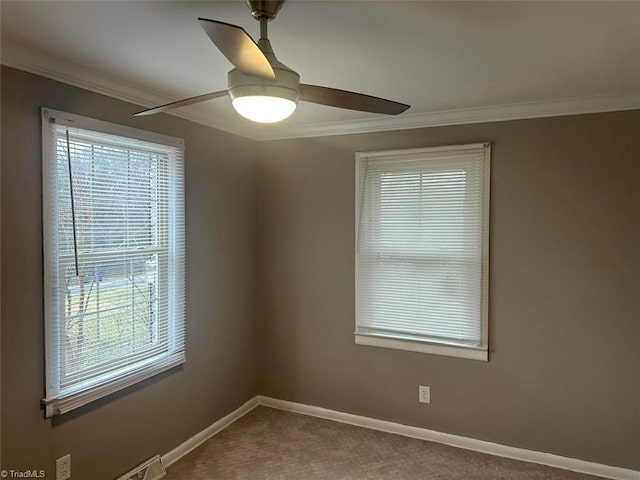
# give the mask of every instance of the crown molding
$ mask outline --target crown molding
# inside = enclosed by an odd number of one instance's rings
[[[513,120],[640,109],[640,94],[571,98],[486,106],[355,120],[302,125],[296,125],[292,122],[286,125],[257,128],[241,124],[235,126],[220,122],[208,115],[188,109],[174,110],[168,114],[257,141],[365,133]],[[104,73],[89,69],[83,66],[3,41],[1,63],[8,66],[137,105],[147,107],[170,102],[172,99],[138,85],[126,82]]]
[[[135,84],[127,82],[112,76],[63,59],[11,43],[3,39],[0,62],[3,65],[37,75],[143,107],[150,107],[167,103],[175,99],[160,94]],[[226,125],[215,121],[211,116],[190,110],[173,110],[168,114],[234,134],[250,138],[246,133],[231,129]]]
[[[487,106],[412,114],[405,114],[395,117],[375,118],[350,121],[288,127],[265,133],[264,137],[256,140],[272,140],[305,137],[314,137],[424,128],[536,118],[640,109],[640,94],[629,95],[574,98]]]

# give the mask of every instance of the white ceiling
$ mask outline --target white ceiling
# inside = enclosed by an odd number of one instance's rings
[[[413,105],[397,118],[300,103],[294,115],[278,126],[257,126],[237,116],[226,97],[178,110],[174,114],[245,136],[257,139],[408,128],[433,125],[636,108],[640,108],[640,2],[481,2],[329,1],[289,0],[269,27],[269,35],[278,59],[300,73],[302,82],[356,91]],[[2,63],[147,106],[151,106],[226,88],[226,72],[232,67],[199,27],[197,16],[240,25],[256,38],[259,27],[243,1],[1,1]]]

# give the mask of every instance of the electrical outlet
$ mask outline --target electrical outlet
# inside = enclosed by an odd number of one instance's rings
[[[56,460],[56,480],[66,480],[71,478],[71,458],[70,454],[68,454]]]
[[[430,403],[430,398],[431,400],[430,393],[430,387],[426,386],[419,386],[419,402],[424,403]]]

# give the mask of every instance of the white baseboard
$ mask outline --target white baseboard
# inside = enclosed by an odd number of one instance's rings
[[[259,405],[311,416],[423,440],[431,441],[469,450],[553,467],[618,480],[640,480],[640,471],[605,465],[543,452],[533,451],[431,430],[332,410],[263,396],[256,396],[232,412],[195,435],[174,449],[162,456],[161,461],[166,468]]]
[[[452,446],[517,460],[535,463],[572,471],[604,477],[617,480],[640,480],[640,471],[605,465],[561,456],[553,454],[523,449],[446,433],[420,428],[327,409],[258,395],[257,401],[260,405],[353,425],[405,436],[444,444]]]
[[[252,410],[259,405],[258,397],[253,397],[241,406],[204,429],[180,445],[161,457],[162,463],[166,468],[199,446],[207,440]]]

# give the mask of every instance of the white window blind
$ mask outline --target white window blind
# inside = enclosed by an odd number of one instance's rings
[[[184,284],[185,266],[183,144],[182,140],[56,111],[42,109],[43,146],[43,214],[45,297],[46,397],[44,401],[47,416],[64,413],[184,362]]]
[[[356,343],[487,360],[488,217],[489,199],[489,144],[469,145],[385,152],[358,153],[357,157],[356,238]]]

